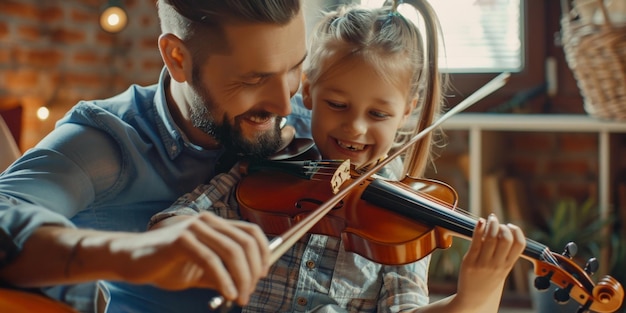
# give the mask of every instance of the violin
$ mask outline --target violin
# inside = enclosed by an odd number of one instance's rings
[[[456,191],[447,184],[435,180],[406,177],[399,181],[369,177],[335,205],[330,210],[322,219],[308,230],[312,233],[342,238],[346,251],[354,252],[372,261],[387,265],[399,265],[415,262],[436,250],[450,248],[454,236],[468,239],[472,237],[477,221],[457,208],[458,198]],[[258,225],[269,235],[280,235],[297,225],[316,209],[326,199],[334,195],[327,181],[306,179],[283,171],[261,170],[243,176],[235,193],[240,206],[240,213],[243,218]],[[623,286],[611,276],[604,276],[596,285],[590,277],[597,268],[597,261],[593,260],[582,270],[570,257],[569,252],[575,248],[570,247],[565,255],[552,252],[547,246],[530,239],[526,239],[526,247],[521,257],[533,263],[535,275],[535,288],[547,289],[552,283],[559,287],[555,293],[555,300],[565,302],[571,298],[581,304],[581,312],[588,310],[596,312],[614,312],[621,307],[624,296]]]

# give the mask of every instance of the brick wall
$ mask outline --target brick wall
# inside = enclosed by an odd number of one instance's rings
[[[123,0],[130,21],[123,31],[117,34],[109,34],[100,29],[98,21],[100,11],[106,0],[0,0],[0,109],[8,109],[17,105],[23,106],[23,127],[19,148],[26,150],[34,145],[54,127],[54,123],[72,106],[79,100],[105,98],[124,90],[132,83],[144,85],[155,83],[163,65],[157,47],[157,39],[160,32],[156,12],[155,0]],[[42,106],[48,106],[51,115],[45,122],[35,118],[36,110]]]

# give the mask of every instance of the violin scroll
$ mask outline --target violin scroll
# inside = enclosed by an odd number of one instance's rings
[[[624,290],[621,284],[614,278],[610,276],[606,275],[597,283],[593,290],[593,298],[598,300],[598,305],[591,308],[599,312],[614,312],[618,310],[621,306],[624,295]],[[605,310],[604,311],[600,310],[600,307]]]
[[[550,261],[531,259],[537,276],[535,279],[535,287],[540,290],[547,289],[551,283],[558,287],[554,294],[555,301],[562,303],[567,302],[570,298],[577,302],[581,305],[579,312],[585,312],[589,310],[594,312],[607,313],[615,312],[621,307],[624,297],[624,290],[621,284],[614,278],[610,276],[605,276],[595,285],[590,276],[597,270],[597,261],[594,257],[588,261],[584,269],[578,266],[571,258],[575,252],[575,245],[568,245],[564,253],[560,254],[549,251],[547,247],[543,254],[543,258]]]

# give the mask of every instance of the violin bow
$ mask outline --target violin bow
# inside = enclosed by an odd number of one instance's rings
[[[389,156],[360,175],[345,187],[338,190],[335,195],[326,201],[300,221],[281,235],[273,238],[269,243],[269,247],[271,252],[270,259],[271,264],[275,263],[285,253],[333,208],[337,204],[350,193],[349,192],[371,176],[375,174],[392,160],[400,155],[406,150],[452,116],[464,110],[500,88],[506,84],[510,77],[510,73],[505,73],[500,74],[479,89],[443,115],[437,120],[412,137],[408,142]],[[217,296],[209,301],[209,308],[214,309],[224,306],[228,307],[233,304],[226,300],[221,296]],[[337,169],[335,178],[345,178],[345,163]],[[342,182],[333,181],[333,187],[337,184],[342,184]]]

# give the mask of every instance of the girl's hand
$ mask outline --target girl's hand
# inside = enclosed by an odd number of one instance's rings
[[[526,241],[524,234],[518,226],[511,224],[501,225],[495,215],[491,214],[486,220],[481,218],[476,225],[470,246],[461,263],[456,300],[470,307],[483,308],[475,312],[497,312],[505,282],[514,265],[518,260],[525,247]]]

